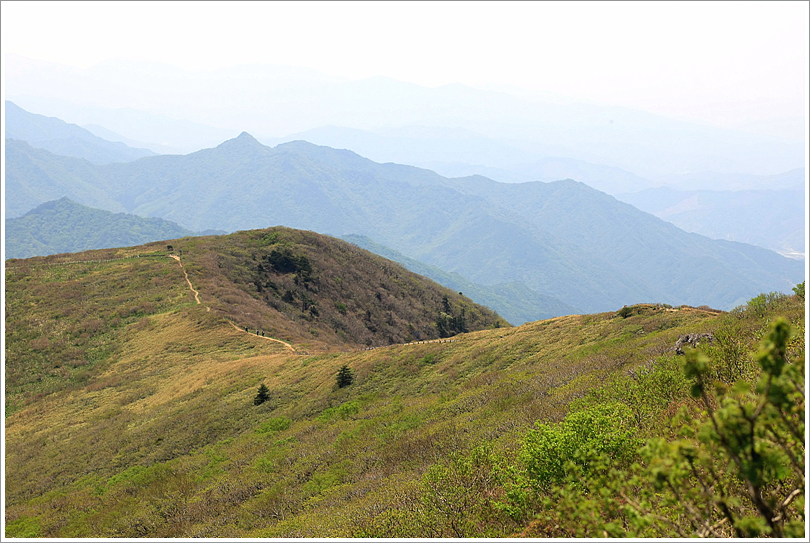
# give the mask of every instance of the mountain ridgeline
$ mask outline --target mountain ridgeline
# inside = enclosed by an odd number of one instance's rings
[[[694,232],[717,239],[724,239],[752,244],[771,249],[789,257],[803,257],[805,248],[805,208],[807,199],[804,181],[805,175],[804,168],[786,173],[780,177],[794,184],[786,188],[763,190],[741,190],[735,191],[699,190],[681,191],[663,187],[644,190],[638,193],[617,195],[618,199],[669,222],[688,232]],[[706,179],[703,186],[713,186],[712,180]],[[751,217],[758,217],[752,222]]]
[[[297,141],[268,148],[245,133],[234,139],[189,155],[147,157],[131,163],[94,166],[76,159],[58,157],[19,142],[7,141],[7,202],[9,217],[50,199],[67,196],[84,205],[166,219],[193,230],[214,229],[230,231],[280,225],[338,236],[353,234],[365,236],[404,255],[483,285],[517,283],[556,301],[538,312],[552,315],[560,302],[586,312],[604,311],[639,302],[699,305],[730,309],[759,292],[787,291],[805,275],[803,265],[757,247],[689,234],[608,195],[571,180],[512,184],[499,183],[479,176],[449,179],[428,170],[394,164],[378,164],[352,153]]]
[[[31,113],[21,108],[12,102],[5,101],[5,138],[26,141],[33,147],[46,150],[55,154],[85,159],[94,164],[106,164],[116,162],[127,162],[157,154],[147,149],[130,147],[121,142],[107,140],[97,136],[82,127],[64,122],[60,119]]]

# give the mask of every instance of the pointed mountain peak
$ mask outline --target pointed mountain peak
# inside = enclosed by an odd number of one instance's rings
[[[246,143],[248,142],[260,144],[254,137],[244,130],[236,139],[236,141],[238,141]]]
[[[226,151],[230,153],[236,152],[237,153],[243,154],[247,152],[249,156],[253,156],[258,152],[270,150],[247,132],[242,132],[239,136],[225,141],[218,146],[217,149]]]
[[[225,141],[217,147],[227,146],[230,147],[236,147],[259,146],[264,147],[260,142],[247,132],[243,131],[240,135],[234,138]]]

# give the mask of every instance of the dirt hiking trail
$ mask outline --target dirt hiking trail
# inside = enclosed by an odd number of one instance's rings
[[[193,286],[179,256],[172,254],[167,255],[176,260],[182,269],[189,287],[193,293],[197,304],[201,304],[198,291]],[[295,354],[301,354],[290,344],[281,340],[269,337],[256,335],[255,337],[279,343],[286,347]],[[228,319],[229,324],[239,331],[253,336],[253,334],[246,330],[238,326]],[[206,305],[206,311],[210,312],[210,307]]]

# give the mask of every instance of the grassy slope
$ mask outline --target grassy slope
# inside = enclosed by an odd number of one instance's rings
[[[235,327],[230,322],[243,323],[244,312],[234,312],[235,306],[254,318],[249,324],[282,331],[286,338],[315,351],[348,348],[331,329],[320,326],[319,319],[297,319],[296,311],[279,304],[294,320],[289,320],[240,284],[235,286],[226,275],[248,271],[233,256],[255,248],[261,258],[262,250],[282,245],[266,242],[268,232],[237,233],[222,241],[215,238],[172,240],[179,250],[185,249],[187,267],[196,282],[197,279],[221,297],[213,298],[204,290],[204,300],[213,311],[197,305],[186,284],[182,268],[165,255],[166,242],[125,249],[91,251],[7,262],[6,406],[10,472],[7,496],[33,496],[53,486],[72,481],[81,473],[102,473],[134,462],[159,462],[221,438],[242,424],[242,430],[257,420],[238,422],[243,416],[219,402],[214,410],[207,404],[212,399],[199,392],[221,378],[234,379],[234,370],[241,379],[251,375],[255,385],[265,373],[251,373],[254,367],[266,367],[267,356],[290,351],[278,344]],[[381,308],[409,297],[430,300],[433,306],[414,301],[397,312],[408,315],[408,310],[421,309],[414,322],[424,330],[423,340],[438,337],[430,319],[435,318],[443,294],[451,299],[451,307],[467,309],[468,324],[473,328],[497,322],[507,324],[485,308],[342,242],[330,252],[330,240],[311,233],[279,231],[284,245],[298,254],[309,254],[313,265],[312,297],[327,306],[321,316],[330,316],[336,310],[342,318],[353,311],[363,312],[363,300],[352,300],[359,292],[374,292],[375,280],[385,292],[376,300]],[[314,243],[321,255],[354,259],[354,267],[343,261],[337,264],[360,289],[338,288],[323,261],[306,244]],[[394,335],[393,337],[371,336],[369,342],[413,339],[411,330],[400,322],[398,329],[372,319],[368,323]],[[326,295],[345,294],[345,315],[336,308],[330,312]],[[40,447],[48,443],[59,445],[58,462],[49,453],[42,457]],[[268,273],[265,278],[295,285],[294,277]],[[319,332],[332,332],[330,345],[311,341]],[[254,248],[249,242],[252,235],[262,242]],[[227,262],[224,273],[218,263]]]
[[[127,354],[122,345],[138,327],[152,328],[154,318],[193,307],[195,300],[188,288],[184,272],[199,286],[211,318],[243,327],[265,330],[268,337],[280,337],[309,350],[324,351],[356,347],[361,340],[363,345],[378,345],[439,337],[434,321],[445,307],[442,298],[446,296],[452,313],[465,316],[465,326],[473,330],[489,326],[509,326],[493,312],[383,259],[338,240],[311,233],[281,228],[160,242],[130,248],[99,250],[7,261],[6,340],[6,402],[7,414],[52,393],[85,385]],[[272,270],[257,271],[263,257],[279,248],[299,258],[309,257],[309,276]],[[167,245],[183,255],[184,268],[166,256]],[[299,301],[306,296],[308,309],[303,311]],[[265,284],[264,292],[257,291],[257,283]],[[345,332],[360,327],[350,338]],[[184,336],[177,339],[178,345],[188,339]]]
[[[457,335],[454,342],[388,346],[373,350],[342,344],[319,350],[310,333],[288,318],[290,339],[313,350],[311,355],[294,355],[282,345],[235,328],[227,321],[244,315],[234,309],[269,307],[227,276],[240,268],[228,266],[229,256],[268,249],[280,240],[269,231],[240,233],[220,238],[189,238],[173,241],[204,304],[196,305],[180,266],[160,253],[166,244],[85,253],[80,257],[104,260],[151,252],[155,256],[70,265],[45,265],[78,257],[62,255],[9,263],[23,268],[7,269],[6,515],[7,535],[55,537],[118,536],[293,537],[368,535],[456,536],[436,519],[447,513],[426,499],[425,473],[482,444],[511,459],[534,421],[560,421],[572,403],[605,384],[651,362],[672,359],[671,349],[680,334],[718,330],[732,320],[743,351],[752,349],[773,311],[733,317],[691,308],[666,309],[648,305],[634,307],[626,319],[614,313],[566,316],[512,328],[491,329]],[[512,521],[493,522],[476,512],[473,535],[509,535],[522,529]],[[319,236],[279,228],[299,254],[318,247]],[[335,374],[344,363],[353,369],[356,383],[341,390],[335,386]],[[271,401],[256,407],[252,400],[261,382],[270,388]],[[803,305],[790,305],[791,320],[803,326]],[[270,309],[257,315],[273,326],[281,322]],[[650,432],[654,424],[648,421],[638,432]],[[495,498],[504,488],[492,485]]]
[[[66,377],[43,362],[6,397],[15,411],[6,419],[7,521],[13,529],[46,536],[123,535],[127,536],[332,535],[356,533],[383,509],[418,499],[420,478],[428,467],[450,454],[487,441],[509,451],[535,420],[559,420],[569,402],[616,372],[641,364],[669,349],[680,333],[709,330],[716,316],[696,310],[653,310],[625,319],[609,314],[563,317],[512,328],[462,334],[456,342],[387,347],[371,351],[331,352],[307,356],[290,355],[282,346],[236,329],[214,312],[195,305],[177,263],[142,258],[87,265],[31,268],[24,278],[9,272],[9,359],[13,361],[13,349],[43,337],[34,324],[21,325],[34,339],[16,338],[13,314],[50,323],[71,303],[39,297],[36,310],[23,312],[45,280],[60,281],[58,290],[68,292],[81,274],[99,291],[88,291],[87,299],[101,299],[115,283],[141,287],[121,290],[136,298],[110,307],[119,310],[151,296],[153,307],[124,316],[104,334],[111,351],[94,364],[66,369]],[[355,371],[356,384],[342,390],[335,387],[335,370],[346,363]],[[272,401],[257,407],[251,401],[261,381],[270,386]],[[162,274],[168,280],[160,289],[168,299],[158,300],[147,285]],[[17,291],[17,281],[26,282],[29,288]],[[204,303],[212,301],[198,284]]]

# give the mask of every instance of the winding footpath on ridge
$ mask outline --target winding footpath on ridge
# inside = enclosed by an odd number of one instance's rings
[[[189,287],[193,293],[197,304],[201,304],[199,297],[199,293],[193,286],[179,256],[172,254],[167,255],[176,260],[182,269]],[[400,344],[398,345],[410,345],[434,343],[452,343],[459,340],[453,339],[433,339]],[[290,344],[281,340],[269,337],[261,336],[256,337],[280,343],[284,345],[296,355],[309,354],[300,352]],[[236,325],[233,321],[228,320],[229,324],[241,332],[249,334],[253,337],[253,334]],[[375,350],[381,348],[393,346],[392,345],[377,347],[368,347],[361,350]],[[206,311],[210,312],[210,307],[206,305]]]
[[[187,282],[190,289],[193,293],[197,304],[201,304],[198,291],[193,286],[179,256],[172,254],[167,255],[176,260],[183,271]],[[259,338],[280,343],[288,348],[295,354],[301,354],[290,344],[278,339],[257,335]],[[249,332],[244,330],[228,319],[229,324],[239,331],[254,336]],[[206,311],[210,312],[210,307],[206,305]]]
[[[201,304],[199,297],[199,292],[194,288],[182,263],[179,256],[173,254],[167,255],[176,260],[180,266],[184,273],[185,277],[190,289],[194,294],[195,299],[197,304]],[[206,310],[210,313],[210,307],[206,306]]]

